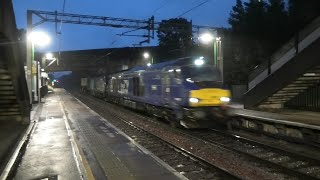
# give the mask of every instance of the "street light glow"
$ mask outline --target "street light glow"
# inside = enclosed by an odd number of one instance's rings
[[[199,39],[202,43],[207,44],[213,41],[214,37],[212,34],[208,33],[206,33],[202,34],[199,38]]]
[[[36,32],[31,32],[28,36],[28,40],[32,41],[33,44],[40,46],[44,46],[48,45],[51,41],[50,37],[45,33],[44,32],[40,32],[34,31]]]
[[[45,58],[48,59],[53,59],[53,54],[51,53],[46,53]]]
[[[147,52],[146,51],[143,55],[144,58],[148,59],[150,56],[151,55]]]

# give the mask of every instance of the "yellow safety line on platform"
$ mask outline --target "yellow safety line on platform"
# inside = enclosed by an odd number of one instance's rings
[[[75,142],[79,150],[79,152],[81,159],[82,162],[85,170],[86,171],[86,175],[88,179],[89,180],[95,180],[95,179],[90,166],[89,163],[86,158],[84,154],[84,153],[80,147],[79,149],[80,145],[79,143],[76,139]],[[75,134],[74,131],[73,134]]]
[[[79,159],[85,172],[85,175],[88,180],[95,180],[95,179],[90,166],[81,148],[80,144],[75,137],[75,133],[71,130],[70,125],[69,125],[67,116],[65,113],[65,108],[63,107],[66,107],[63,101],[62,103],[61,101],[60,105],[62,109],[63,115],[64,113],[65,118],[64,118],[68,134],[71,138],[71,142],[72,148],[74,151],[76,158],[77,165],[79,166]],[[80,167],[78,168],[82,169]],[[81,174],[81,169],[80,171]],[[62,104],[63,102],[63,106]]]

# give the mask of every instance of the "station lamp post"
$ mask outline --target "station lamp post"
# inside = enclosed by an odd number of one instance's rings
[[[213,50],[213,62],[214,66],[218,68],[221,71],[222,77],[223,80],[223,58],[221,42],[221,37],[216,37],[210,33],[205,33],[201,35],[200,35],[198,39],[203,44],[212,46]]]
[[[47,89],[49,84],[48,84],[49,82],[48,81],[49,79],[47,71],[48,67],[54,63],[56,60],[57,62],[57,58],[55,58],[53,53],[47,52],[49,53],[47,53],[42,57],[41,68],[41,76],[40,78],[41,86],[39,87],[44,88],[44,92],[45,91],[49,90]],[[41,96],[41,93],[40,94]]]
[[[147,66],[151,66],[153,63],[153,58],[148,52],[144,52],[143,55],[144,58],[148,60],[148,58],[149,60],[151,56],[151,62],[150,60],[147,64]]]
[[[35,47],[43,47],[49,44],[51,41],[50,37],[45,33],[43,32],[32,31],[28,31],[27,36],[27,73],[26,71],[27,77],[27,82],[30,100],[30,104],[32,104],[33,100],[40,102],[39,78],[40,76],[40,67],[39,62],[35,61],[34,56],[34,51]],[[33,92],[35,93],[33,95],[32,91]]]

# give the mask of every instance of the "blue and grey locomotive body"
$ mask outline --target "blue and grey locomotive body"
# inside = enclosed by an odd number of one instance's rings
[[[222,84],[220,72],[211,65],[206,65],[205,60],[202,58],[184,58],[143,67],[136,67],[129,70],[113,74],[107,77],[104,95],[104,99],[135,109],[145,111],[156,116],[162,117],[168,120],[174,125],[181,125],[188,128],[201,127],[209,125],[224,117],[225,106],[230,100],[230,94],[229,90],[224,89]]]

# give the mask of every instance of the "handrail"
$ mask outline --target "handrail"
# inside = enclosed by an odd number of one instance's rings
[[[270,68],[271,65],[276,62],[282,57],[290,50],[297,47],[295,47],[295,46],[302,41],[310,34],[318,28],[319,28],[320,24],[320,16],[318,17],[305,27],[305,28],[298,32],[298,37],[297,35],[289,40],[285,45],[284,45],[270,57],[270,60],[267,60],[262,63],[253,70],[253,71],[249,76],[249,82],[250,82],[263,72],[269,68]]]

